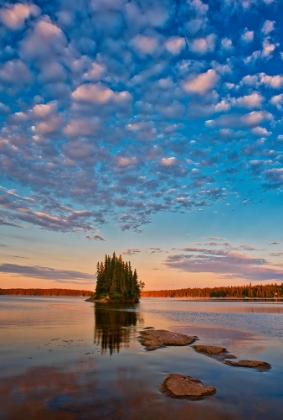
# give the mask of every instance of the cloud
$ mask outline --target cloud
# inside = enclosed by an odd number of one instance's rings
[[[101,241],[105,241],[105,239],[101,234],[99,230],[98,229],[92,237],[90,234],[85,235],[85,238],[88,239],[98,240]]]
[[[176,36],[172,37],[171,37],[165,42],[165,46],[168,51],[172,54],[174,55],[178,55],[185,47],[186,46],[186,42],[184,38]]]
[[[270,102],[271,103],[275,106],[278,108],[276,109],[282,110],[283,108],[283,94],[278,94],[280,95],[275,95],[271,97]]]
[[[40,13],[40,8],[33,4],[25,4],[17,3],[12,6],[5,8],[0,9],[0,19],[4,25],[10,29],[15,30],[21,29],[25,25],[25,20],[32,16],[37,17]]]
[[[202,55],[213,52],[215,48],[216,37],[215,34],[211,34],[204,38],[197,38],[192,41],[189,42],[189,47],[191,51],[197,54]]]
[[[18,59],[14,59],[6,62],[0,66],[0,80],[6,83],[18,85],[29,84],[32,82],[33,78],[32,74],[29,69],[27,65],[22,61]]]
[[[102,76],[106,71],[106,67],[102,64],[96,63],[98,62],[94,62],[91,64],[91,68],[83,75],[83,79],[93,81],[100,81]]]
[[[121,168],[126,167],[133,166],[131,165],[136,165],[139,161],[139,160],[136,156],[130,157],[119,155],[115,157],[115,160],[116,166]]]
[[[206,72],[201,74],[191,79],[184,81],[183,85],[183,89],[187,92],[193,94],[198,94],[202,95],[204,94],[215,87],[219,79],[219,77],[215,71],[216,70],[210,69]]]
[[[264,35],[267,35],[273,31],[274,31],[275,21],[266,20],[264,23],[262,28],[261,31]]]
[[[268,194],[280,194],[282,187],[281,125],[283,76],[280,72],[282,61],[278,44],[280,37],[279,17],[283,6],[278,4],[268,5],[262,0],[222,0],[218,6],[207,1],[191,0],[178,5],[173,1],[144,0],[140,2],[118,0],[70,2],[4,2],[1,8],[0,111],[0,164],[4,187],[18,188],[17,197],[7,193],[1,207],[0,223],[13,227],[32,227],[63,232],[81,232],[92,237],[105,222],[138,232],[159,214],[194,211],[214,212],[216,200],[222,200],[236,210],[238,203],[243,203],[251,186],[270,202]],[[41,10],[34,9],[33,3],[40,4]]]
[[[95,276],[86,273],[69,270],[61,270],[47,267],[37,266],[23,266],[21,265],[4,263],[0,265],[0,272],[13,274],[17,276],[23,276],[31,278],[50,280],[55,281],[59,283],[70,283],[83,284],[88,283],[95,280]]]
[[[67,40],[61,28],[52,22],[49,16],[44,16],[39,20],[31,31],[23,40],[21,44],[21,48],[20,53],[23,58],[28,59],[41,59],[48,64],[51,63],[50,58],[55,56],[61,53],[67,44]]]
[[[241,38],[240,38],[243,43],[249,43],[253,41],[254,39],[254,31],[251,31],[246,28],[245,29],[243,33],[242,32]]]
[[[276,89],[279,89],[283,87],[283,76],[279,75],[270,76],[265,74],[266,73],[260,73],[259,76],[260,82],[268,87]]]
[[[142,251],[138,248],[128,248],[127,250],[123,251],[122,252],[123,255],[134,255],[141,252]]]
[[[260,108],[262,107],[262,103],[264,99],[263,96],[256,92],[253,93],[242,97],[240,97],[235,99],[235,104],[240,107],[247,108]]]
[[[130,44],[132,47],[138,54],[143,55],[148,55],[146,54],[152,55],[156,50],[158,46],[158,41],[156,37],[143,35],[137,35],[131,42]]]
[[[168,158],[162,158],[160,162],[162,164],[160,165],[167,166],[171,166],[176,164],[177,163],[177,159],[174,157],[170,157]]]
[[[127,91],[115,92],[106,86],[99,84],[93,84],[90,83],[81,85],[72,93],[72,97],[75,101],[79,101],[88,103],[93,104],[106,104],[112,101],[120,102],[127,101],[131,99],[131,95]]]
[[[220,249],[216,250],[212,249],[188,247],[183,249],[187,253],[179,254],[172,254],[167,257],[164,263],[169,268],[176,269],[187,272],[196,273],[213,273],[217,274],[223,278],[231,278],[231,276],[237,278],[242,278],[246,280],[258,281],[263,280],[283,280],[283,270],[275,267],[270,267],[267,261],[262,258],[253,258],[245,254],[239,252],[227,251]],[[247,246],[245,245],[241,247],[247,250]]]
[[[150,254],[159,253],[165,252],[164,251],[164,250],[158,247],[150,247],[148,248],[150,253]]]
[[[273,117],[269,112],[263,111],[253,111],[249,113],[242,115],[235,114],[223,115],[214,120],[210,120],[206,121],[207,126],[210,127],[252,127],[256,126],[261,123],[264,122],[272,121]]]
[[[270,136],[272,133],[267,130],[267,129],[263,127],[257,126],[252,129],[252,132],[256,135],[261,137],[266,136]]]

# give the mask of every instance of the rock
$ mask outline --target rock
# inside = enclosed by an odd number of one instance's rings
[[[214,387],[203,384],[199,379],[184,375],[178,374],[170,374],[162,383],[160,387],[161,392],[162,392],[169,396],[176,398],[185,398],[195,400],[201,399],[204,397],[209,396],[215,394],[216,390]]]
[[[226,359],[233,359],[237,357],[231,354],[224,347],[205,345],[194,345],[192,346],[196,352],[204,354],[208,356],[222,361]]]
[[[183,334],[170,332],[166,330],[147,330],[140,332],[140,340],[141,344],[145,346],[149,350],[154,350],[161,347],[166,346],[182,346],[190,344],[194,342],[198,337],[194,336],[188,336]]]
[[[269,363],[261,361],[253,360],[246,360],[232,361],[228,360],[223,363],[233,366],[240,367],[254,368],[259,370],[262,371],[266,370],[271,369],[271,365]]]

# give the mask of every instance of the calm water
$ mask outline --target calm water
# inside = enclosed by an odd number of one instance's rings
[[[168,299],[143,299],[139,305],[126,306],[87,304],[83,298],[0,296],[0,420],[5,419],[67,419],[155,419],[201,419],[282,419],[283,382],[283,303],[237,302],[203,302]],[[262,373],[251,369],[235,368],[194,352],[190,346],[165,348],[150,352],[145,351],[137,339],[140,330],[150,326],[199,336],[198,343],[224,346],[240,359],[247,358],[268,361],[272,366],[272,370]],[[159,392],[159,385],[168,373],[181,373],[191,375],[216,388],[218,393],[201,401],[176,400],[165,396]]]

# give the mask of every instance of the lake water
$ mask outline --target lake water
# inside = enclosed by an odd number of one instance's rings
[[[139,305],[101,305],[85,302],[83,298],[51,297],[24,297],[0,296],[0,420],[34,419],[39,420],[138,419],[170,420],[267,419],[282,420],[283,384],[283,304],[279,302],[264,302],[188,301],[173,299],[142,299]],[[200,337],[198,343],[222,346],[240,359],[254,359],[269,362],[272,366],[271,370],[263,372],[251,369],[231,367],[213,359],[197,353],[189,346],[164,348],[147,352],[138,341],[139,331],[146,327],[162,328]],[[217,391],[215,395],[200,401],[179,400],[170,398],[160,393],[159,386],[168,373],[180,373],[199,378],[206,384],[214,386]]]

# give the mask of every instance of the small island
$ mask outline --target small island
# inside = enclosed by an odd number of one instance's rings
[[[122,256],[117,257],[114,251],[112,258],[110,255],[105,255],[104,262],[97,262],[97,280],[95,293],[86,301],[106,303],[116,302],[114,303],[138,303],[140,298],[141,292],[144,286],[144,282],[138,281],[137,271],[132,269],[130,261],[128,262],[123,261]]]

